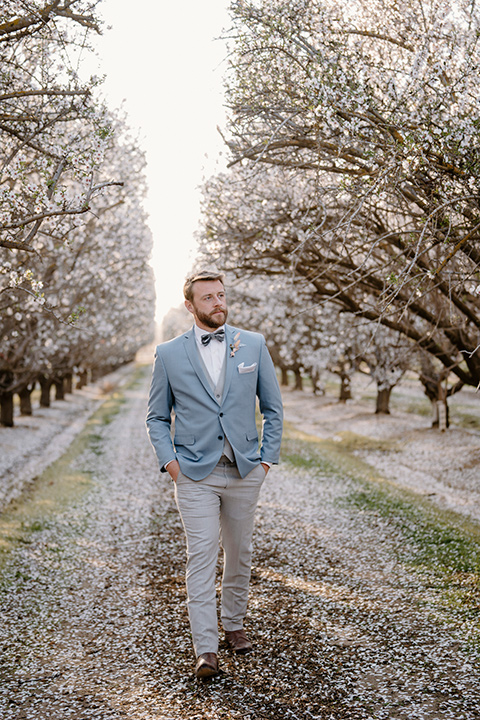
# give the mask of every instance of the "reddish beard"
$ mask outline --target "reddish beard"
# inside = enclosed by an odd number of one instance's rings
[[[197,318],[201,323],[207,327],[212,329],[216,329],[222,326],[226,322],[228,314],[227,308],[219,308],[214,310],[210,313],[205,313],[198,311],[195,307],[195,314]]]

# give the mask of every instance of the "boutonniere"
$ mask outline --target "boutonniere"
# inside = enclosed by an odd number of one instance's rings
[[[237,333],[234,338],[234,342],[230,344],[230,357],[234,357],[236,353],[240,346],[240,333]]]

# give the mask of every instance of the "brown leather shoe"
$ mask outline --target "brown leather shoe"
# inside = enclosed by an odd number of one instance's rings
[[[240,654],[244,654],[249,652],[253,650],[253,646],[251,642],[247,637],[243,628],[239,630],[229,631],[225,631],[225,639],[229,646],[233,649],[235,653]]]
[[[214,676],[218,674],[218,664],[217,655],[214,653],[204,653],[198,656],[195,670],[195,674],[197,678],[201,679],[205,679]]]

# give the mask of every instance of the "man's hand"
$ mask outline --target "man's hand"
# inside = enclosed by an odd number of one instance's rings
[[[267,475],[270,468],[270,466],[265,463],[261,463],[261,464],[265,471],[265,475]]]
[[[174,460],[168,464],[167,468],[166,468],[171,477],[174,482],[176,482],[178,475],[180,471],[180,467],[178,461]]]

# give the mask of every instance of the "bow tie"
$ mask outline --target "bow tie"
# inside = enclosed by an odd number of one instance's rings
[[[225,332],[223,328],[212,333],[208,333],[201,336],[202,345],[207,346],[212,338],[214,338],[220,342],[223,342],[225,338]]]

